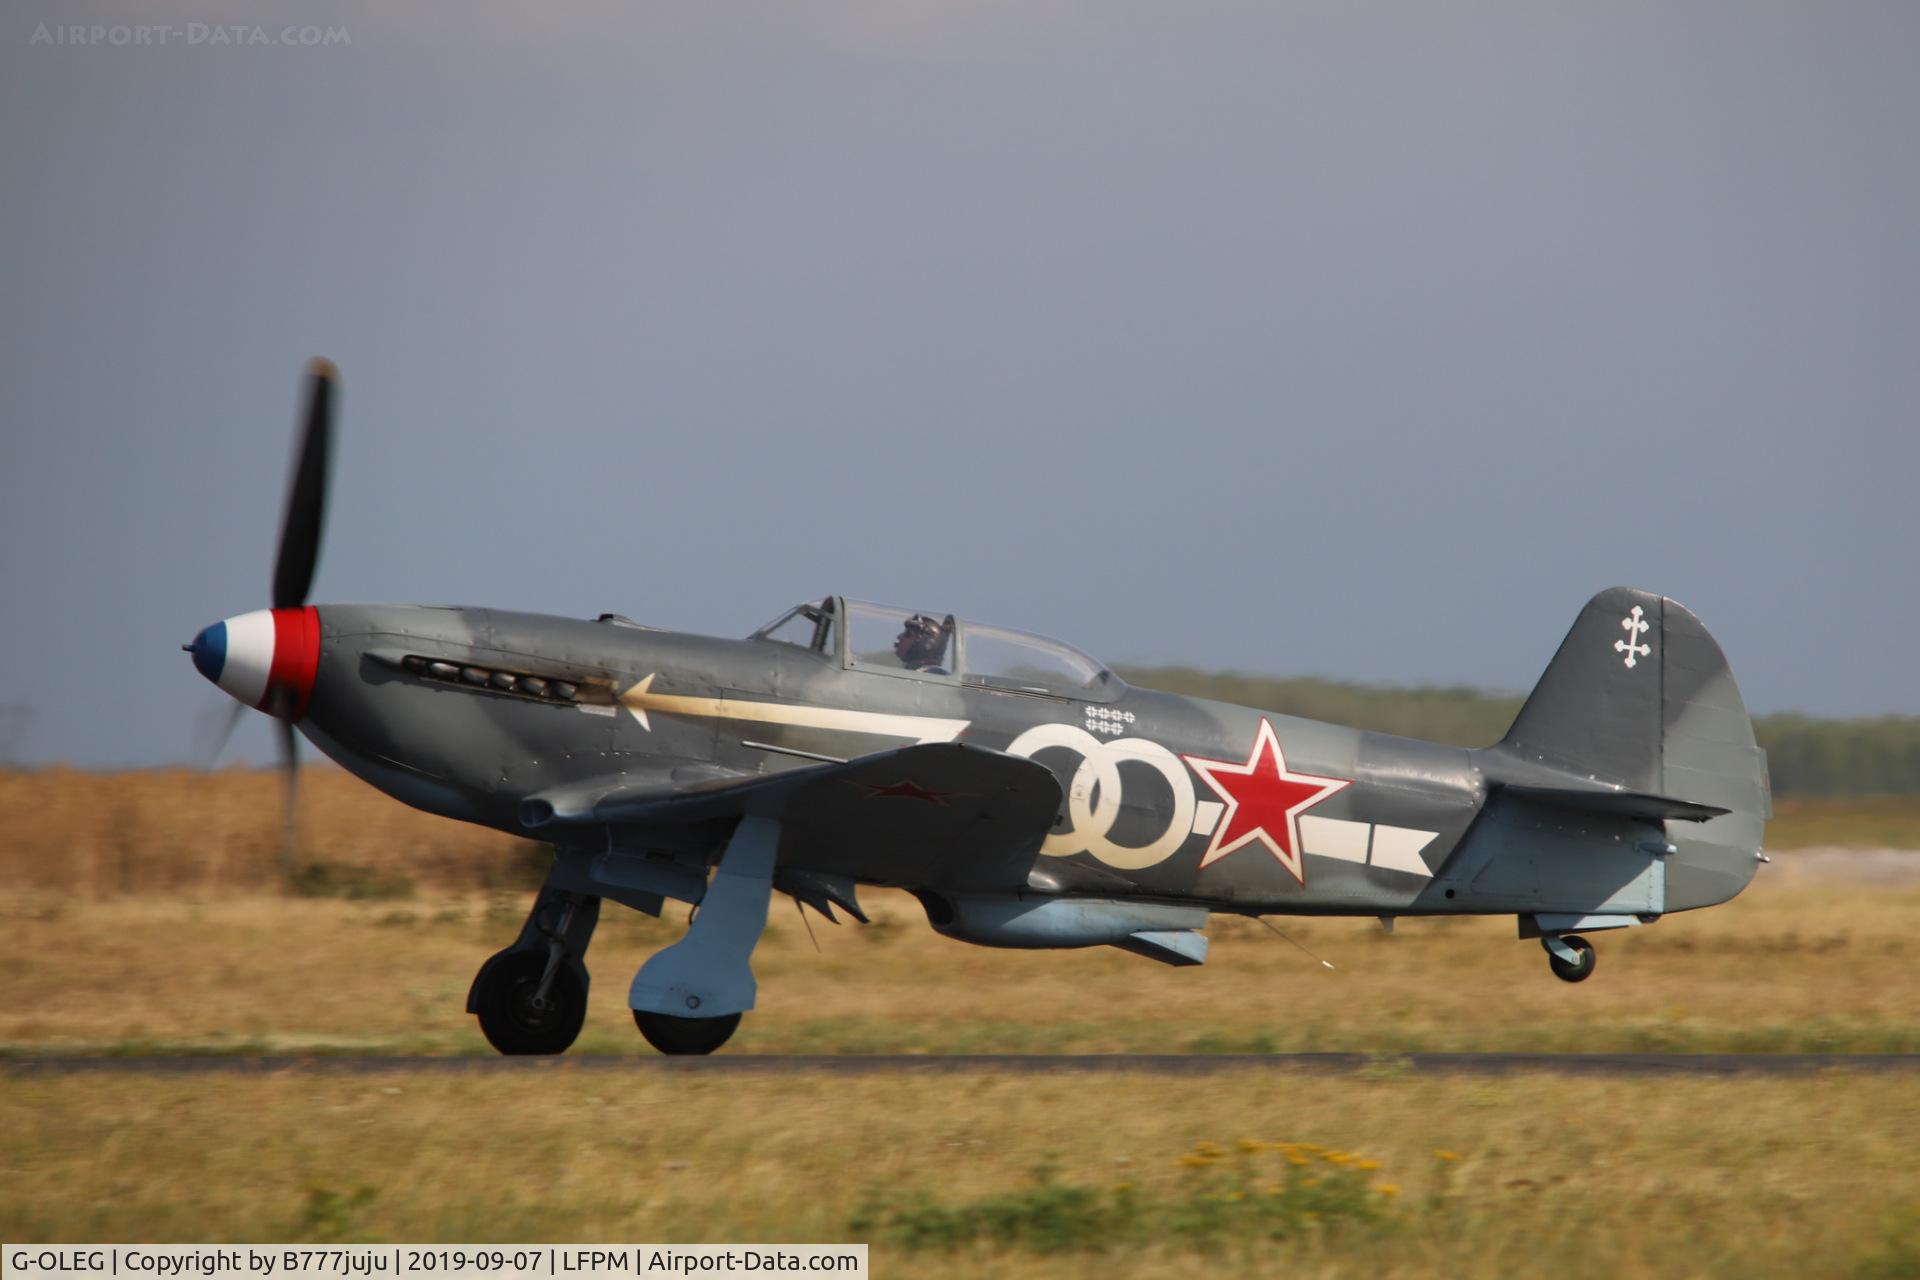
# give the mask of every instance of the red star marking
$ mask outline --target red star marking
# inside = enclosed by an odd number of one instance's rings
[[[1226,762],[1191,756],[1182,757],[1225,803],[1225,811],[1200,862],[1202,869],[1257,840],[1304,886],[1297,818],[1299,814],[1352,783],[1341,779],[1289,772],[1271,723],[1263,718],[1249,757],[1244,763]]]
[[[870,790],[870,798],[908,798],[945,806],[947,799],[955,793],[941,792],[927,789],[910,780],[888,784],[862,784]]]

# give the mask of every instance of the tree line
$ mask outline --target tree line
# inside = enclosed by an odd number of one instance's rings
[[[1236,703],[1375,731],[1471,747],[1487,746],[1502,739],[1523,701],[1523,696],[1466,687],[1390,687],[1311,678],[1277,678],[1201,671],[1183,666],[1123,670],[1126,680],[1141,686]],[[1766,751],[1775,795],[1920,795],[1920,716],[1833,719],[1784,712],[1754,719],[1757,741]]]

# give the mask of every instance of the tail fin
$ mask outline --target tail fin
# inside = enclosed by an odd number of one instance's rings
[[[1669,900],[1673,908],[1729,898],[1750,879],[1766,819],[1772,815],[1763,753],[1756,744],[1747,710],[1720,647],[1695,616],[1676,601],[1641,591],[1614,587],[1595,596],[1584,608],[1502,743],[1491,753],[1502,760],[1510,777],[1493,779],[1522,787],[1592,784],[1694,808],[1693,816],[1676,807],[1664,816],[1693,820],[1668,824],[1669,838],[1682,852],[1669,863]],[[1703,875],[1709,883],[1686,887]]]

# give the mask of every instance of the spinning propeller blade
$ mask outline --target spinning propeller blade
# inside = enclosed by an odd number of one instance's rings
[[[204,771],[212,768],[223,751],[245,707],[231,698],[216,696],[218,700],[204,707],[195,717],[192,748],[194,761],[198,768]]]
[[[289,608],[305,605],[316,567],[325,513],[334,391],[338,372],[329,360],[317,358],[309,362],[307,369],[307,408],[286,495],[281,535],[273,578],[272,607]]]
[[[291,873],[294,869],[297,846],[298,754],[298,739],[292,721],[282,718],[275,721],[279,733],[281,765],[283,773],[283,835],[281,849],[281,868],[284,873]]]

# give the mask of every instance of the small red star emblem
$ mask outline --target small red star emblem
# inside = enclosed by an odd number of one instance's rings
[[[1225,803],[1225,811],[1199,864],[1202,869],[1257,840],[1304,886],[1297,816],[1352,782],[1340,779],[1289,772],[1271,723],[1263,717],[1250,756],[1244,763],[1226,762],[1191,756],[1182,757]]]
[[[945,806],[948,798],[955,793],[941,792],[924,788],[909,779],[891,784],[862,783],[868,788],[871,798],[908,798]]]

